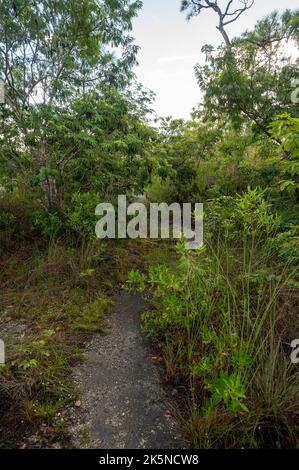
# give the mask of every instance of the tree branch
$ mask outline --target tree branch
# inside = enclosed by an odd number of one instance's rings
[[[202,9],[210,9],[214,11],[218,15],[219,19],[219,24],[217,28],[221,33],[226,45],[229,47],[231,46],[231,42],[227,33],[224,27],[238,20],[239,17],[253,6],[256,0],[238,0],[243,6],[232,11],[230,11],[233,6],[235,0],[229,0],[224,10],[221,9],[219,5],[217,0],[213,1],[209,0],[190,0],[192,1],[182,3],[182,10],[184,10],[191,6],[191,11],[188,17],[200,14]]]

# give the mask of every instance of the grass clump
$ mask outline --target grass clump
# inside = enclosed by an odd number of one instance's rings
[[[112,307],[112,302],[108,301],[106,298],[101,295],[100,294],[97,298],[88,304],[84,305],[81,307],[77,305],[70,306],[67,310],[67,312],[71,328],[75,330],[90,332],[103,332],[104,328],[104,315],[111,313]]]

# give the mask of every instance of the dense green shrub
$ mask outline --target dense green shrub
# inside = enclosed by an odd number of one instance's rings
[[[260,240],[265,239],[277,231],[280,224],[280,220],[277,214],[271,210],[271,206],[265,197],[265,192],[258,188],[253,189],[249,188],[246,192],[235,197],[229,196],[223,196],[214,199],[207,204],[205,217],[207,230],[210,235],[224,236],[229,239],[237,241],[242,240],[244,236],[254,236]]]
[[[10,243],[17,242],[21,242],[32,235],[33,223],[33,213],[37,205],[29,194],[21,187],[16,187],[10,191],[1,190],[0,195],[0,233],[1,247],[3,248],[8,247]]]
[[[80,193],[80,192],[73,195],[72,199],[70,204],[64,208],[65,223],[68,230],[78,236],[82,239],[87,238],[95,238],[95,227],[97,220],[95,213],[96,206],[101,202],[99,194],[95,192]]]
[[[57,210],[43,211],[45,210],[34,211],[34,227],[37,233],[39,233],[46,237],[50,239],[62,235],[65,229],[65,225],[62,212]]]

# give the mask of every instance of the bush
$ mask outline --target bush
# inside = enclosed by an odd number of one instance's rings
[[[93,240],[95,237],[95,227],[97,220],[95,214],[95,208],[100,203],[100,199],[98,193],[89,192],[84,193],[76,193],[68,204],[65,204],[63,207],[47,211],[43,210],[35,211],[34,216],[34,226],[35,230],[50,239],[58,237],[63,235],[70,236],[70,241],[75,238],[77,240],[75,241],[88,239]]]
[[[50,239],[54,238],[64,233],[65,228],[65,224],[63,218],[63,214],[57,210],[47,211],[44,210],[34,211],[34,229],[38,232]]]
[[[72,198],[71,204],[64,207],[64,212],[66,221],[66,225],[69,230],[73,233],[80,237],[80,239],[90,238],[93,239],[96,237],[95,232],[95,227],[97,220],[95,213],[96,206],[101,203],[100,197],[97,193],[91,192],[87,192],[85,193],[76,193]]]
[[[145,193],[149,200],[154,203],[164,203],[162,202],[169,203],[176,202],[175,199],[176,189],[175,191],[175,186],[172,180],[168,177],[164,180],[158,176],[154,176],[151,182],[145,189]]]
[[[21,242],[32,235],[33,221],[33,212],[36,206],[26,192],[20,188],[16,188],[9,192],[4,191],[0,192],[0,239],[2,248],[7,247],[14,242]]]
[[[241,240],[245,237],[250,237],[254,236],[260,240],[264,240],[278,230],[280,223],[279,217],[271,211],[271,205],[265,200],[265,192],[258,188],[253,189],[248,188],[247,192],[234,197],[228,196],[222,196],[214,200],[207,204],[206,219],[206,223],[207,229],[211,236],[223,236],[228,239],[233,240]]]

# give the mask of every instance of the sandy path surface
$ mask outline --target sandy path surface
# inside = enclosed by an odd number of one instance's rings
[[[86,361],[75,370],[75,381],[81,390],[81,404],[80,414],[84,415],[85,424],[89,434],[89,438],[86,443],[75,442],[75,447],[83,447],[105,449],[172,449],[185,447],[178,429],[178,425],[173,417],[173,403],[169,402],[169,398],[161,381],[161,366],[152,360],[153,352],[150,342],[140,331],[140,315],[147,307],[141,296],[121,292],[117,298],[113,314],[107,318],[107,335],[95,335],[87,348]]]

